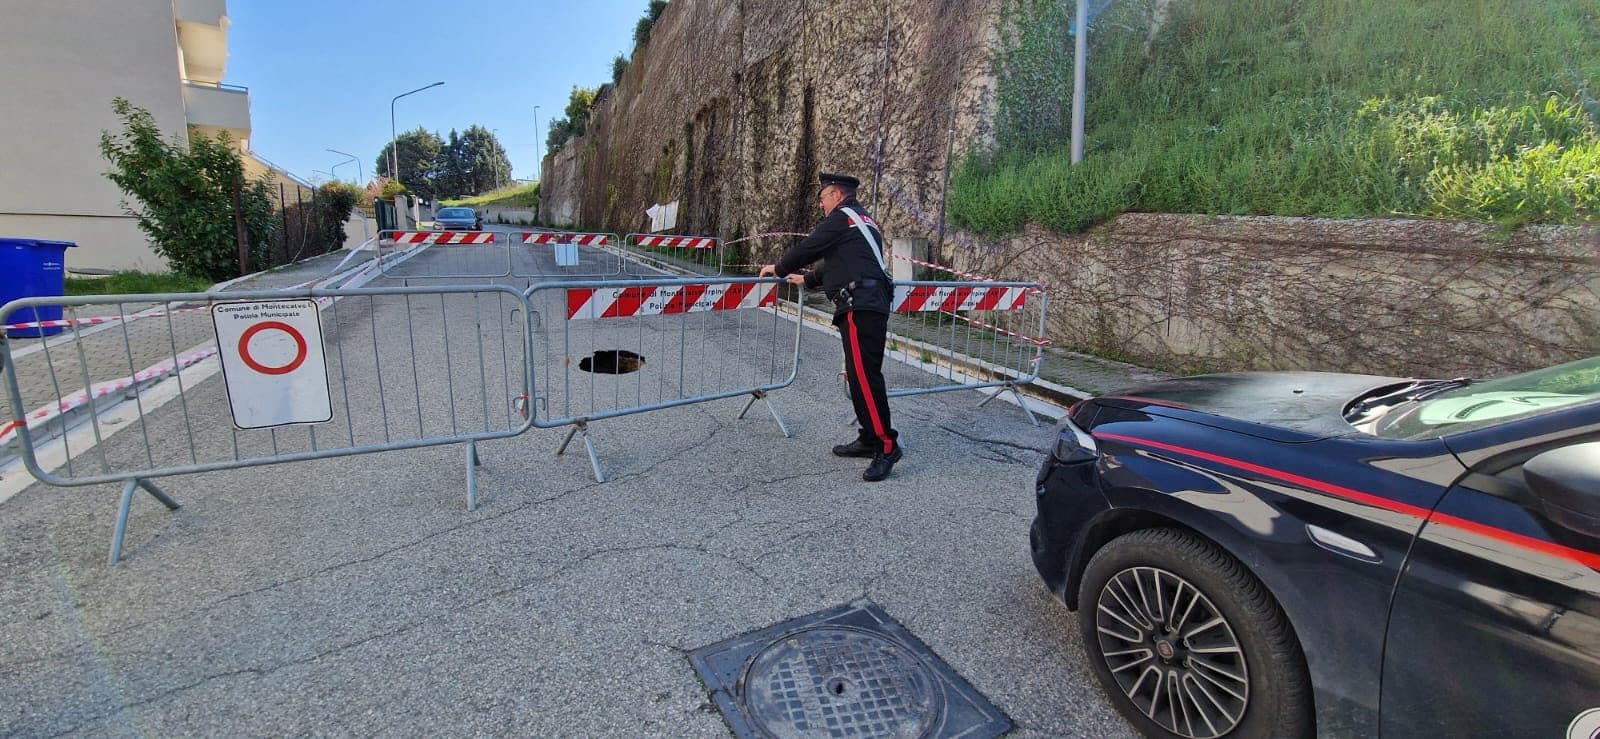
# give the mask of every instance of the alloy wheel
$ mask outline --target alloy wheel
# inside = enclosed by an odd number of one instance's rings
[[[1122,692],[1143,714],[1169,732],[1190,739],[1210,739],[1226,735],[1240,724],[1250,699],[1249,678],[1244,652],[1231,624],[1206,595],[1187,580],[1167,570],[1153,567],[1134,567],[1117,572],[1100,590],[1095,614],[1100,655]]]

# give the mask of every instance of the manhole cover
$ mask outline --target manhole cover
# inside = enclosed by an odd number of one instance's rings
[[[937,677],[910,650],[887,638],[850,628],[824,627],[799,631],[770,644],[753,659],[743,679],[745,709],[754,721],[770,735],[781,738],[823,735],[915,738],[925,736],[938,718],[944,703]]]
[[[843,737],[958,737],[976,739],[999,736],[1012,728],[1009,720],[932,652],[879,607],[867,601],[858,601],[695,650],[689,657],[733,730],[740,738]]]

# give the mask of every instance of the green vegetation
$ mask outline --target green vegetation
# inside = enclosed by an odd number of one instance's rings
[[[1060,0],[1013,0],[999,92],[999,144],[993,155],[968,155],[952,176],[949,210],[952,223],[988,235],[1012,233],[1031,221],[1059,231],[1075,232],[1125,211],[1354,217],[1406,215],[1492,221],[1504,224],[1581,222],[1600,218],[1600,8],[1590,0],[1172,0],[1166,20],[1151,37],[1154,0],[1120,0],[1091,25],[1085,161],[1073,168],[1069,159],[1073,3]]]
[[[177,271],[222,281],[266,266],[272,227],[272,207],[266,182],[247,180],[238,148],[225,133],[213,140],[191,129],[187,144],[177,139],[165,141],[149,112],[117,97],[111,107],[124,126],[119,134],[101,133],[100,152],[113,166],[105,175],[136,201],[137,205],[124,201],[123,206],[153,243],[153,249]]]
[[[491,191],[473,197],[442,201],[443,205],[458,206],[469,206],[477,208],[494,207],[513,209],[537,209],[539,201],[539,183],[514,186]]]
[[[598,90],[574,86],[569,96],[569,101],[565,109],[565,117],[550,121],[547,139],[547,149],[550,154],[560,149],[568,141],[586,133],[591,108]]]
[[[69,296],[201,292],[209,289],[213,283],[207,278],[171,273],[149,273],[130,271],[116,273],[109,276],[88,278],[70,277],[65,278],[65,294]]]
[[[450,131],[447,139],[420,127],[397,136],[399,180],[408,190],[427,200],[438,198],[456,198],[484,193],[510,180],[511,165],[503,147],[491,131],[479,125],[471,125],[464,132]],[[378,155],[376,171],[383,176],[390,175],[390,144],[386,144]]]
[[[668,4],[668,0],[650,0],[645,13],[636,24],[633,36],[636,48],[648,44],[651,32],[655,23]]]

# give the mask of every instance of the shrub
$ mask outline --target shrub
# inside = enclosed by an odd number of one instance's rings
[[[629,65],[629,59],[620,54],[613,58],[612,67],[612,80],[613,84],[620,84],[621,79]]]
[[[111,105],[124,126],[120,134],[101,132],[100,151],[114,168],[105,175],[139,203],[137,207],[124,200],[123,206],[153,243],[154,250],[178,273],[196,275],[220,281],[246,274],[264,262],[271,231],[271,203],[265,181],[247,181],[238,149],[225,133],[214,140],[191,131],[187,147],[180,140],[164,141],[150,113],[119,97]],[[240,231],[245,239],[241,255]]]

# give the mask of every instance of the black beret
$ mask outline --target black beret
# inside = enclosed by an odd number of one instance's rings
[[[819,174],[819,182],[821,186],[838,185],[853,188],[858,188],[861,182],[858,178],[848,175],[823,172]]]

